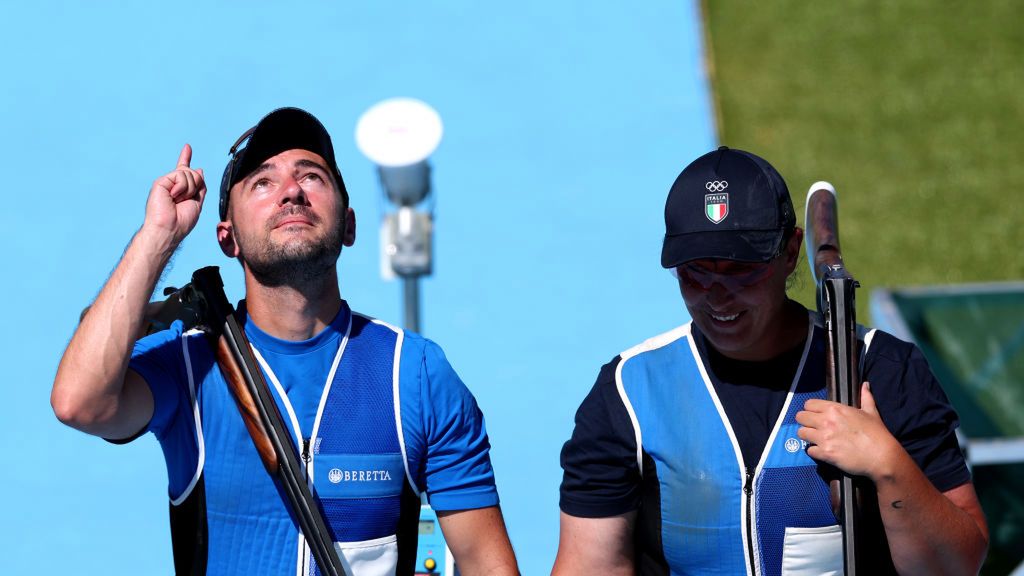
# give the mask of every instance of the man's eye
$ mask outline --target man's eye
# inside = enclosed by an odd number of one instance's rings
[[[270,179],[262,178],[255,181],[252,186],[252,190],[262,190],[266,188],[270,185]]]
[[[322,181],[322,179],[320,175],[315,173],[309,173],[304,176],[305,180],[314,182],[318,182]]]

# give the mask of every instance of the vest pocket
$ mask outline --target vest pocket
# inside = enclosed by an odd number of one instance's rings
[[[359,542],[335,542],[335,547],[341,559],[347,573],[362,576],[395,576],[398,558],[397,539],[395,535]]]
[[[785,532],[781,576],[838,576],[843,574],[842,535],[840,525],[833,525],[824,527],[804,528],[786,527]]]

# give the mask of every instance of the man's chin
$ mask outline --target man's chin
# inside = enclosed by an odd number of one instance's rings
[[[289,285],[298,286],[310,283],[334,271],[340,254],[336,252],[314,251],[305,250],[301,252],[278,254],[276,258],[260,261],[242,260],[246,268],[260,284],[271,287]]]

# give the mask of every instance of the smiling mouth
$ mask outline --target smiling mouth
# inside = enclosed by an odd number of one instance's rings
[[[715,320],[721,322],[730,322],[736,320],[740,315],[740,313],[729,315],[720,315],[709,313],[710,316]]]

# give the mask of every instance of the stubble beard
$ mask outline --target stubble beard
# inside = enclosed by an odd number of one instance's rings
[[[269,287],[290,286],[300,290],[319,284],[334,271],[341,252],[344,221],[342,216],[323,236],[311,241],[292,239],[277,243],[271,239],[274,221],[269,222],[260,237],[243,240],[238,236],[239,259],[261,285]],[[280,213],[274,220],[293,214],[301,214],[317,224],[321,220],[303,207],[296,207]]]

